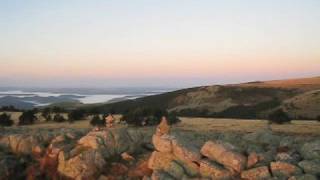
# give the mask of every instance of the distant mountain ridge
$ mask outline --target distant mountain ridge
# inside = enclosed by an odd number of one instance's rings
[[[113,111],[120,113],[124,112],[129,109],[140,107],[148,107],[166,109],[171,112],[174,112],[181,116],[217,117],[232,118],[265,118],[274,110],[281,108],[289,114],[292,118],[299,119],[317,119],[320,115],[320,77],[314,77],[308,78],[268,81],[262,82],[253,82],[237,84],[205,86],[186,89],[146,97],[103,105],[92,106],[89,108],[95,108],[102,112]]]

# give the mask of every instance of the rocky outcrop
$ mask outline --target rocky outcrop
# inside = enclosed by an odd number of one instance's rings
[[[44,143],[40,136],[33,135],[29,135],[13,134],[15,135],[11,135],[0,138],[0,146],[8,148],[14,153],[17,154],[29,155],[33,153],[31,152],[37,151],[35,152],[41,153],[43,150],[42,144]]]
[[[287,178],[296,179],[311,178],[318,175],[317,166],[317,161],[311,162],[307,160],[301,161],[304,157],[297,151],[291,143],[287,143],[279,136],[273,134],[271,130],[266,130],[245,135],[243,139],[238,138],[237,143],[231,136],[227,136],[227,142],[221,138],[218,136],[216,140],[210,140],[203,143],[200,147],[178,133],[171,133],[168,131],[162,134],[159,126],[156,132],[153,136],[153,142],[155,149],[149,160],[148,167],[154,171],[150,179],[191,179],[195,178],[202,179],[243,179],[247,180],[266,179],[289,179]],[[315,154],[316,147],[313,142],[312,145],[305,145],[314,147],[312,152]],[[167,127],[165,120],[160,126]],[[229,143],[228,142],[236,142],[236,146]]]
[[[102,153],[105,158],[109,158],[113,156],[123,154],[121,153],[127,152],[130,154],[135,152],[141,150],[142,145],[145,143],[143,134],[141,132],[134,130],[129,130],[126,128],[111,128],[106,130],[100,131],[94,131],[90,132],[85,136],[81,138],[78,142],[78,146],[103,151],[103,153]]]
[[[59,174],[69,178],[76,179],[93,179],[98,178],[104,168],[109,160],[114,159],[121,159],[127,157],[131,157],[130,160],[135,160],[130,154],[135,153],[142,151],[141,149],[144,142],[144,137],[140,132],[133,130],[129,130],[126,128],[110,128],[100,131],[92,131],[78,141],[76,145],[70,152],[62,151],[59,153],[58,166],[58,170]]]
[[[199,165],[197,161],[201,160],[200,159],[200,153],[195,150],[195,148],[187,147],[187,143],[180,141],[174,136],[170,135],[170,128],[165,118],[164,117],[156,130],[156,132],[153,136],[152,140],[156,151],[153,152],[149,160],[148,167],[154,171],[153,176],[152,174],[152,179],[161,179],[163,176],[169,178],[181,179],[184,177],[192,176],[196,176],[199,172]]]
[[[199,177],[217,179],[229,179],[233,177],[235,172],[241,171],[247,163],[245,158],[230,149],[228,151],[224,151],[225,146],[221,147],[217,152],[219,155],[212,151],[218,149],[211,147],[213,142],[208,142],[208,144],[203,146],[201,152],[199,147],[193,145],[187,140],[182,137],[171,135],[166,120],[164,119],[157,128],[156,132],[153,136],[153,142],[156,151],[153,152],[149,160],[148,167],[154,171],[151,177],[153,179],[160,179],[164,177],[178,179],[189,179]],[[231,155],[232,157],[241,161],[240,166],[237,161],[233,162],[221,156],[221,152],[224,155]],[[207,156],[207,158],[203,158],[203,156]]]
[[[63,152],[60,152],[58,162],[59,162],[58,167],[58,171],[61,175],[69,178],[82,180],[83,179],[94,179],[98,177],[106,164],[106,162],[100,152],[92,149],[91,150],[85,151],[76,156],[66,160]]]
[[[320,161],[319,156],[319,142],[318,137],[310,136],[292,136],[275,134],[269,130],[258,131],[244,135],[212,132],[206,133],[175,129],[171,129],[164,118],[152,136],[153,128],[119,128],[115,127],[99,130],[88,131],[65,129],[27,132],[25,129],[0,132],[0,179],[56,179],[170,179],[206,179],[229,180],[242,179],[246,180],[267,179],[313,180],[319,177]]]

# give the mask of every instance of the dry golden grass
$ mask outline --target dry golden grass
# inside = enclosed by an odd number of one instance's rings
[[[48,122],[37,123],[33,125],[21,126],[23,127],[27,127],[33,129],[41,128],[42,129],[51,129],[68,128],[73,128],[77,129],[90,128],[92,127],[89,120],[80,120],[82,121],[77,121],[73,123],[63,122],[62,123]]]
[[[186,130],[193,130],[207,132],[213,131],[220,132],[252,132],[263,129],[268,128],[269,124],[267,120],[252,120],[230,119],[226,119],[204,118],[186,118],[184,117],[180,120],[183,121],[174,127]],[[292,134],[309,134],[320,135],[320,122],[314,121],[307,121],[295,120],[288,124],[273,124],[269,126],[273,131],[278,132]]]
[[[320,122],[315,121],[295,120],[288,124],[281,124],[283,125],[275,124],[269,125],[268,120],[258,120],[236,119],[228,119],[206,118],[197,118],[181,117],[181,122],[173,126],[173,129],[178,129],[195,131],[204,132],[241,132],[239,133],[254,132],[266,128],[270,126],[273,131],[278,132],[292,134],[309,134],[320,135]],[[90,124],[90,119],[93,117],[89,117],[86,119],[72,123],[65,122],[61,123],[51,122],[47,122],[39,115],[37,115],[40,120],[33,125],[23,126],[21,127],[28,127],[34,129],[40,128],[44,129],[69,128],[93,128]],[[17,126],[18,119],[21,114],[20,112],[7,113],[12,115],[12,119],[17,123],[13,126]],[[114,115],[115,119],[118,120],[121,118],[121,115]],[[67,116],[66,113],[62,115]]]

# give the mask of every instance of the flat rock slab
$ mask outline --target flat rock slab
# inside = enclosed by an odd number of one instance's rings
[[[244,179],[249,180],[264,179],[268,179],[272,176],[271,175],[267,166],[262,166],[264,167],[259,167],[252,169],[244,171],[241,174],[241,178]]]
[[[233,151],[231,147],[227,144],[225,144],[219,141],[207,141],[201,150],[201,154],[207,157],[212,160],[217,162],[225,166],[226,168],[231,169],[239,173],[246,167],[247,162],[247,158],[243,155],[237,152]]]

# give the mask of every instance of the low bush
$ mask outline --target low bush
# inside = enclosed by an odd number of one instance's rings
[[[101,115],[97,115],[93,116],[93,117],[90,122],[91,125],[93,126],[97,126],[102,127],[100,126],[105,126],[105,121],[99,116]]]
[[[55,122],[60,122],[58,123],[62,122],[65,122],[66,120],[63,115],[62,115],[58,113],[54,115],[53,120]]]
[[[19,125],[30,125],[34,123],[34,121],[38,120],[37,119],[37,117],[35,115],[35,111],[31,110],[27,110],[29,111],[24,111],[19,118]]]
[[[44,108],[41,113],[41,116],[47,120],[45,121],[51,121],[52,120],[51,113],[51,109],[49,108]]]
[[[11,116],[5,113],[4,113],[0,115],[0,126],[12,126],[14,123],[12,119],[11,121]]]
[[[68,121],[71,122],[75,121],[82,120],[85,118],[86,114],[85,114],[86,112],[84,110],[80,109],[76,109],[71,111],[70,111],[68,115]]]
[[[176,115],[172,113],[168,113],[167,111],[161,109],[149,108],[135,108],[137,109],[128,110],[125,114],[124,112],[122,119],[120,120],[124,121],[130,125],[140,126],[149,125],[154,125],[159,124],[162,117],[165,116],[167,117],[169,124],[174,124],[178,122],[179,122],[179,120]]]
[[[285,113],[282,109],[279,109],[275,111],[268,116],[269,121],[272,123],[280,124],[287,123],[291,121],[291,118],[287,115],[289,114]]]

